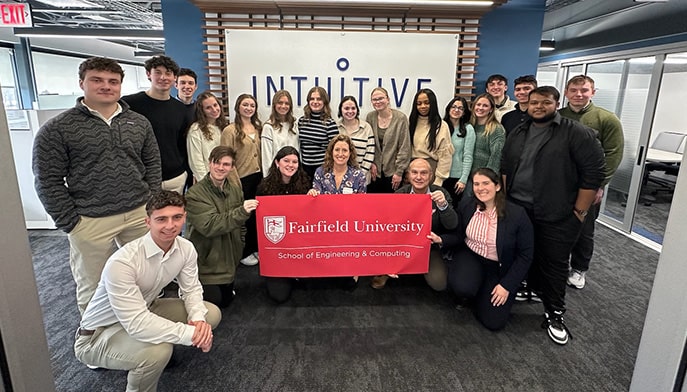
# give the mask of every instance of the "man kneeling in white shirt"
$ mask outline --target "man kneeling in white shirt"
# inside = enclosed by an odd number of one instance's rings
[[[197,253],[191,242],[179,236],[186,217],[184,196],[172,191],[158,191],[152,195],[146,206],[148,233],[122,247],[109,258],[102,273],[96,292],[85,311],[76,334],[75,353],[77,359],[91,367],[100,367],[109,369],[128,370],[127,391],[156,391],[160,375],[171,358],[174,343],[197,347],[203,352],[210,351],[213,341],[212,330],[219,324],[221,313],[218,307],[203,300],[203,289],[198,279],[197,264]],[[157,298],[160,291],[176,277],[179,286],[180,298]]]

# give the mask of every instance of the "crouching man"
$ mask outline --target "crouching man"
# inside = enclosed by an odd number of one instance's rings
[[[173,191],[158,191],[151,196],[146,206],[148,233],[122,247],[108,259],[95,293],[84,313],[76,334],[75,351],[76,358],[89,366],[129,371],[128,376],[127,391],[156,391],[159,378],[172,354],[174,343],[197,347],[203,352],[210,351],[213,341],[212,329],[217,326],[221,318],[221,311],[214,305],[203,301],[203,292],[197,273],[197,254],[192,244],[179,236],[186,217],[184,197]],[[178,282],[180,298],[157,298],[159,291],[176,277]]]

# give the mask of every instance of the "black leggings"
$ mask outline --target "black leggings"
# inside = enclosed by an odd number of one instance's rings
[[[250,216],[247,220],[245,224],[246,229],[245,242],[242,258],[246,257],[258,250],[257,235],[257,228],[255,212],[251,212]],[[262,179],[262,173],[258,172],[241,178],[242,189],[244,196],[244,200],[254,199],[256,196],[257,187]]]

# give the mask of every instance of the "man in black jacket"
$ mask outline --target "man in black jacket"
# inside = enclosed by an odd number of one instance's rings
[[[560,94],[553,86],[542,86],[529,93],[528,112],[531,119],[512,131],[503,147],[501,169],[509,199],[525,208],[533,224],[535,239],[534,259],[528,278],[529,286],[539,294],[544,304],[546,320],[542,326],[546,328],[551,339],[558,344],[567,344],[570,334],[564,322],[566,281],[568,276],[568,258],[588,211],[603,180],[605,164],[603,150],[593,130],[577,122],[563,118],[557,112]]]

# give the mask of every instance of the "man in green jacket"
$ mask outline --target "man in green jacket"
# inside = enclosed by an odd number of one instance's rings
[[[235,152],[232,148],[225,146],[217,146],[211,152],[209,158],[209,173],[189,189],[186,195],[188,228],[186,236],[194,245],[198,253],[198,263],[199,279],[204,289],[204,300],[225,308],[232,302],[234,295],[234,283],[236,268],[240,260],[244,245],[242,232],[245,232],[244,225],[251,212],[257,208],[258,200],[244,200],[241,187],[227,180],[227,177],[234,168]]]
[[[616,171],[622,159],[624,144],[624,136],[621,122],[616,115],[609,111],[594,105],[591,100],[595,92],[594,80],[587,75],[578,75],[570,79],[566,84],[565,95],[568,101],[568,105],[559,111],[561,116],[578,121],[587,126],[597,131],[597,136],[601,143],[605,154],[605,178],[588,213],[589,213],[579,238],[572,250],[570,263],[571,267],[568,280],[569,285],[581,290],[585,284],[585,276],[588,269],[593,252],[594,225],[599,213],[600,205],[605,187],[609,182]]]

